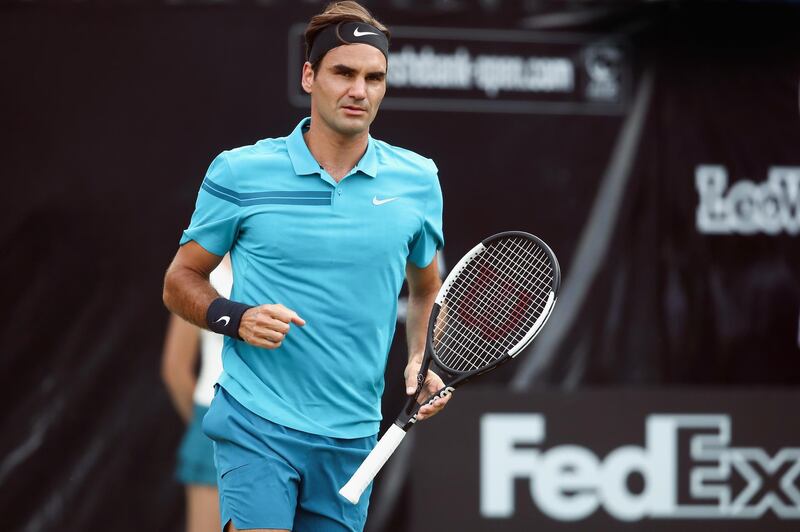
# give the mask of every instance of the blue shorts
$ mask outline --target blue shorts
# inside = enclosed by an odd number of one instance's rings
[[[338,494],[338,490],[349,478],[376,443],[376,436],[354,439],[342,439],[310,434],[279,425],[258,416],[241,405],[220,386],[203,423],[203,430],[214,442],[218,479],[222,528],[231,520],[237,529],[268,528],[292,530],[296,532],[327,532],[362,531],[365,523],[371,486],[365,492],[358,505],[353,505]]]
[[[214,461],[213,443],[202,431],[202,421],[208,408],[195,403],[192,417],[179,447],[176,471],[176,477],[181,483],[189,485],[205,485],[216,486],[217,476]]]

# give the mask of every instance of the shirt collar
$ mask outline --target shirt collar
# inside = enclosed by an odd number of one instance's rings
[[[286,143],[288,154],[294,170],[297,175],[303,175],[320,174],[321,170],[319,163],[314,158],[304,140],[303,133],[308,129],[311,119],[308,117],[300,121],[300,122],[286,139]],[[365,153],[353,169],[352,173],[359,171],[373,178],[377,176],[378,168],[378,157],[374,139],[369,135],[367,149]]]
[[[314,158],[307,146],[303,137],[304,132],[310,123],[310,118],[304,118],[300,122],[286,139],[286,143],[288,154],[296,174],[301,175],[319,174],[321,169],[319,164]]]
[[[368,146],[366,151],[355,167],[353,171],[360,171],[366,175],[373,178],[377,177],[378,169],[378,157],[374,139],[370,136],[368,136]]]

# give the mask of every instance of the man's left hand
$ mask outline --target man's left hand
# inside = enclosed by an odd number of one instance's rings
[[[432,371],[428,370],[426,379],[418,398],[418,402],[423,403],[428,401],[430,397],[444,387],[442,379]],[[419,421],[432,417],[441,411],[446,405],[450,399],[450,394],[445,397],[437,397],[432,404],[422,406],[419,410],[417,417]],[[420,369],[421,363],[416,361],[410,361],[406,367],[404,373],[407,395],[412,396],[416,390],[417,386],[417,376]]]

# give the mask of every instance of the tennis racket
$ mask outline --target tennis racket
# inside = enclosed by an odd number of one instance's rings
[[[465,255],[448,275],[438,293],[430,315],[424,359],[417,377],[416,393],[409,398],[403,410],[351,478],[338,492],[355,505],[363,492],[398,446],[408,431],[415,424],[420,406],[451,394],[456,388],[472,378],[490,371],[517,356],[537,335],[548,319],[555,305],[560,285],[560,267],[554,254],[547,244],[537,237],[527,233],[514,231],[496,234],[484,240]],[[420,404],[418,399],[430,367],[441,377],[445,386]]]

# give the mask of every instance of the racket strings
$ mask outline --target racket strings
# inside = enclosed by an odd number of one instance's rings
[[[480,327],[485,331],[490,329],[494,323],[508,323],[508,317],[519,318],[524,317],[518,306],[511,304],[506,304],[509,302],[513,303],[520,297],[520,293],[514,292],[510,289],[506,288],[501,284],[497,284],[493,286],[495,293],[489,290],[479,293],[480,301],[475,306],[475,310],[471,317],[471,321],[476,322],[472,324]],[[543,309],[546,302],[546,292],[534,297],[533,303]],[[496,257],[489,257],[490,260],[496,260]],[[490,315],[490,312],[498,313],[500,314]],[[531,280],[529,276],[525,281]]]
[[[520,281],[537,283],[537,288],[542,289],[540,295],[545,296],[540,298],[542,307],[546,302],[546,296],[549,291],[549,279],[545,279],[536,274],[532,275],[526,274],[523,270],[523,276],[519,276],[520,271],[513,271],[514,279],[519,283]],[[496,295],[489,292],[483,295],[488,299],[494,296],[504,298],[516,297],[518,294],[514,292],[504,285],[500,284],[494,287],[497,291]],[[539,261],[537,265],[525,264],[525,266],[535,268],[541,268],[546,258],[542,250],[542,257],[538,258]],[[496,260],[496,257],[491,257],[490,260]],[[491,301],[492,304],[496,304],[496,301]]]
[[[490,314],[492,308],[497,306],[490,298],[477,306],[476,312],[484,313],[472,315],[466,328],[462,320],[459,326],[449,327],[445,334],[441,334],[446,329],[441,329],[440,334],[441,340],[438,351],[443,354],[443,363],[459,371],[468,371],[486,366],[507,353],[509,349],[517,344],[524,335],[522,331],[530,330],[537,316],[544,306],[541,300],[534,302],[534,314],[525,315],[526,306],[532,303],[529,299],[521,300],[518,307],[507,305],[499,311],[499,320]],[[497,329],[497,322],[509,324],[505,328]],[[519,331],[516,335],[509,334],[509,329],[515,329]],[[476,328],[480,333],[480,337],[475,334]]]
[[[458,371],[467,371],[486,366],[507,352],[509,345],[516,345],[515,341],[507,342],[507,346],[497,342],[494,346],[489,345],[484,342],[477,341],[475,336],[456,330],[451,330],[448,337],[443,338],[445,342],[450,341],[453,345],[449,346],[449,356],[447,349],[439,348],[446,354],[443,358],[445,364],[452,367]],[[495,326],[484,321],[471,324],[480,328],[487,328]],[[467,351],[471,356],[466,357],[458,353]],[[519,321],[519,316],[513,316],[514,321]],[[490,339],[495,341],[496,333]]]
[[[498,282],[492,287],[498,292],[499,298],[493,295],[492,290],[487,289],[480,292],[483,301],[475,305],[475,312],[470,317],[471,324],[479,328],[485,339],[487,331],[494,331],[496,336],[497,331],[493,329],[497,323],[509,323],[510,318],[525,331],[529,330],[540,313],[546,303],[545,294],[536,298],[534,302],[538,307],[538,313],[521,323],[525,317],[518,306],[506,304],[526,292],[513,293]],[[450,364],[454,364],[457,371],[467,371],[486,366],[507,352],[517,341],[513,336],[508,337],[506,341],[495,346],[494,353],[484,345],[477,341],[474,336],[465,335],[462,331],[456,331],[462,334],[450,334],[459,348],[460,353],[471,352],[473,359],[461,356],[457,357],[454,352],[445,357]],[[498,248],[494,249],[485,259],[494,266],[502,265],[499,261],[503,259],[502,251],[509,251],[509,246],[505,243],[501,243]],[[514,270],[518,281],[538,281],[542,279],[541,275],[523,275],[521,280],[519,273],[525,273],[524,269]],[[537,258],[537,267],[541,268],[545,255],[542,251]],[[500,314],[493,316],[489,314],[500,309]],[[530,262],[522,260],[523,265],[530,266]],[[467,337],[467,343],[463,342]],[[529,248],[533,247],[532,243]]]
[[[467,265],[452,283],[442,303],[440,312],[435,324],[433,337],[434,351],[440,363],[449,369],[462,372],[483,368],[505,355],[526,336],[545,309],[553,282],[554,271],[549,255],[533,241],[522,237],[515,236],[493,242]]]
[[[483,304],[477,308],[476,317],[481,321],[483,325],[489,325],[490,316],[484,316],[486,310],[492,307],[496,309],[501,306],[493,295],[492,291],[486,290],[480,294],[484,299]],[[518,282],[521,280],[528,281],[540,282],[545,280],[539,275],[531,276],[526,270],[520,269],[512,271]],[[543,310],[550,288],[550,280],[546,280],[548,284],[543,284],[536,287],[541,289],[535,302]],[[501,298],[509,298],[518,297],[519,293],[510,291],[501,284],[495,284],[492,288],[497,291],[497,295]],[[545,263],[546,255],[543,251],[537,248],[536,264],[532,265],[528,262],[525,262],[526,266],[533,266],[536,269],[541,270],[548,267]],[[498,253],[494,250],[485,258],[497,267],[498,264]],[[508,249],[507,243],[501,243],[503,250]],[[515,310],[514,306],[507,306],[506,310]],[[506,316],[501,315],[501,320]]]
[[[490,322],[484,318],[484,314],[489,306],[497,307],[497,303],[490,300],[488,291],[484,290],[479,293],[481,300],[477,301],[471,301],[474,312],[470,317],[470,321],[475,325],[480,326],[489,326]],[[463,299],[464,293],[464,287],[469,283],[464,283],[462,286],[456,285],[450,289],[450,300],[455,301],[460,297]],[[472,349],[478,347],[473,339],[467,338],[469,344],[467,345],[460,341],[457,335],[452,335],[452,332],[457,332],[454,328],[450,334],[461,349]],[[483,259],[488,262],[496,263],[497,257],[497,249],[491,249]],[[477,267],[473,269],[472,276],[475,277],[475,272],[480,270]],[[476,353],[480,357],[480,351]],[[440,319],[440,324],[443,323]]]

